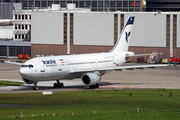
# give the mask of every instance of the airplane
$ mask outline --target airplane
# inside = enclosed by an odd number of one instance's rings
[[[101,80],[101,76],[105,74],[110,70],[113,70],[120,71],[123,69],[131,70],[138,69],[144,69],[145,67],[150,68],[155,68],[159,66],[167,66],[167,64],[146,65],[126,66],[120,66],[125,63],[128,58],[135,56],[138,56],[147,55],[145,54],[134,55],[134,52],[132,52],[128,51],[129,44],[132,33],[135,18],[136,17],[132,16],[127,19],[127,20],[126,24],[125,24],[123,29],[118,38],[117,42],[110,52],[102,53],[83,54],[71,55],[54,56],[42,57],[38,57],[30,59],[23,63],[19,63],[15,62],[5,61],[5,63],[13,64],[21,66],[19,70],[19,72],[22,77],[23,82],[27,84],[34,84],[33,89],[34,90],[38,90],[37,83],[43,81],[57,81],[54,85],[55,88],[63,88],[64,84],[59,81],[65,79],[71,80],[77,78],[81,78],[82,83],[89,87],[90,88],[99,88],[99,81]]]

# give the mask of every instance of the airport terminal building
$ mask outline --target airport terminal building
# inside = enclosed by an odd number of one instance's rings
[[[150,53],[153,51],[164,53],[164,58],[175,57],[180,58],[180,54],[178,54],[180,51],[180,34],[180,13],[176,12],[175,13],[169,12],[164,13],[150,12],[112,12],[108,13],[104,12],[89,12],[70,10],[72,11],[35,11],[31,13],[32,18],[31,19],[31,57],[38,55],[56,55],[77,54],[90,53],[107,52],[111,50],[115,44],[118,38],[118,36],[122,30],[124,25],[126,21],[129,16],[135,16],[135,20],[132,34],[130,44],[129,51],[133,51],[136,54]]]

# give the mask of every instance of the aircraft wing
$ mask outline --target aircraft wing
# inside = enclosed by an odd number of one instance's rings
[[[152,65],[141,65],[127,66],[123,66],[109,67],[101,68],[87,69],[77,69],[69,72],[71,73],[86,72],[98,71],[109,70],[121,71],[122,69],[133,70],[138,69],[142,69],[143,70],[145,68],[155,68],[164,66],[168,66],[170,64],[156,64]]]
[[[139,54],[131,55],[127,54],[126,57],[133,57],[146,56],[155,55],[160,54],[164,54],[162,53],[149,53],[147,54]]]
[[[20,65],[19,66],[23,65],[23,63],[16,62],[4,61],[4,63],[16,65]]]

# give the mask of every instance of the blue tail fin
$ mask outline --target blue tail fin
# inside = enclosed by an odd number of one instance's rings
[[[120,51],[124,52],[128,51],[129,44],[132,33],[133,26],[135,17],[129,17],[121,33],[118,38],[118,40],[116,44],[112,50],[110,52]]]

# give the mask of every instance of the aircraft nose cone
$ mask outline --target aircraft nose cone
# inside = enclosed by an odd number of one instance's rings
[[[24,73],[23,69],[21,67],[19,70],[19,74],[22,76]]]
[[[29,71],[23,68],[20,68],[19,70],[19,74],[24,78],[30,77],[30,72],[27,72]]]

